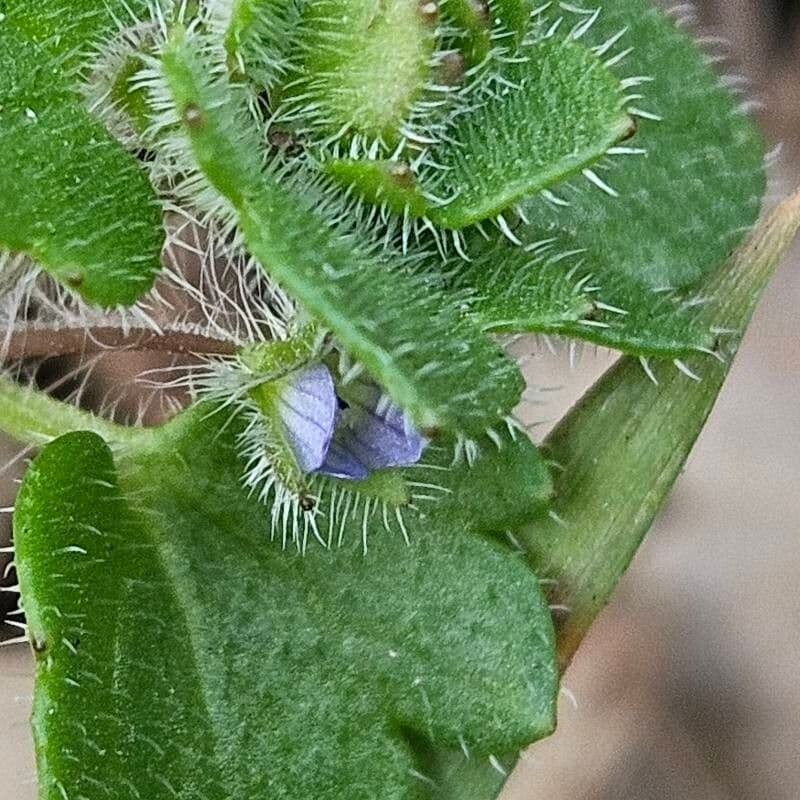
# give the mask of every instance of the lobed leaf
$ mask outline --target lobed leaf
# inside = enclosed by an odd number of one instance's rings
[[[92,302],[104,305],[130,304],[148,289],[157,273],[163,237],[160,207],[147,177],[134,157],[125,151],[87,111],[79,87],[79,74],[98,38],[116,33],[115,15],[125,17],[126,3],[85,0],[77,4],[51,0],[34,3],[11,0],[3,4],[4,17],[0,29],[0,134],[5,152],[0,167],[0,193],[6,199],[0,212],[0,247],[27,252],[49,272]],[[143,12],[147,4],[139,1],[132,6]]]
[[[380,515],[362,507],[345,520],[344,545],[329,550],[311,543],[304,554],[285,550],[267,537],[270,511],[243,489],[234,429],[201,406],[128,447],[116,463],[105,443],[93,433],[70,433],[46,447],[30,468],[18,499],[15,523],[18,568],[38,663],[34,722],[42,798],[125,796],[230,799],[267,796],[276,800],[362,798],[421,800],[433,796],[425,771],[431,746],[469,749],[476,764],[487,763],[490,753],[515,749],[552,730],[557,685],[552,624],[537,581],[518,554],[486,537],[520,521],[519,510],[539,507],[551,490],[546,469],[528,441],[487,443],[474,467],[442,472],[437,460],[408,471],[410,480],[441,482],[454,499],[404,511],[407,545],[397,524],[385,529]]]

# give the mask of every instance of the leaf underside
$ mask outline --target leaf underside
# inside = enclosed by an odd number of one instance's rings
[[[115,34],[114,12],[123,18],[126,4],[118,0],[112,3],[86,2],[67,4],[50,0],[33,4],[12,0],[3,4],[4,17],[0,39],[0,135],[5,153],[0,165],[0,195],[6,198],[0,211],[0,247],[28,253],[48,271],[87,300],[102,305],[131,304],[149,288],[158,269],[163,237],[160,209],[149,180],[134,157],[126,152],[90,114],[78,88],[83,57],[101,36]],[[132,6],[141,12],[147,5],[139,1]]]
[[[21,489],[15,520],[17,556],[31,634],[38,651],[34,722],[43,798],[121,796],[207,798],[390,798],[421,800],[439,797],[425,777],[428,769],[439,775],[431,748],[468,749],[476,764],[487,763],[491,754],[514,750],[552,730],[557,681],[552,625],[536,579],[516,553],[486,536],[519,523],[520,508],[538,507],[549,494],[549,478],[533,446],[506,440],[501,451],[489,442],[472,469],[434,470],[440,457],[410,471],[416,481],[439,481],[454,498],[403,511],[409,544],[396,524],[386,531],[380,512],[347,521],[342,547],[326,549],[311,541],[304,556],[268,540],[269,509],[243,491],[231,427],[221,433],[217,417],[192,411],[154,434],[143,434],[143,445],[116,464],[102,439],[91,433],[68,434],[47,447],[33,464]]]

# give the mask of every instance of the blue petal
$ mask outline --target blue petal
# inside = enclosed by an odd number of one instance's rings
[[[337,425],[335,440],[338,450],[346,453],[350,463],[359,464],[370,470],[410,465],[418,462],[428,441],[415,428],[403,411],[395,405],[387,401],[381,402],[382,395],[378,386],[362,384],[348,399],[357,398],[341,415],[341,420]]]
[[[356,480],[365,479],[369,474],[369,469],[353,454],[347,449],[346,442],[342,441],[343,437],[339,435],[337,430],[337,434],[333,439],[324,462],[318,472],[332,477]]]
[[[326,365],[317,363],[294,373],[283,382],[278,399],[278,411],[286,433],[286,437],[300,469],[305,472],[312,472],[320,468],[324,462],[333,437],[338,406],[332,377]]]

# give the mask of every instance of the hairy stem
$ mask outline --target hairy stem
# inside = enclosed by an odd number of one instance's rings
[[[92,431],[100,435],[109,443],[124,443],[136,436],[137,430],[103,420],[90,413],[59,401],[36,389],[19,384],[7,377],[0,375],[0,430],[20,442],[30,446],[39,447],[64,434],[76,431]]]
[[[24,325],[14,329],[1,351],[6,362],[26,359],[72,355],[93,355],[109,351],[146,351],[179,354],[233,355],[238,347],[233,342],[190,332],[174,331],[159,332],[148,328],[136,327],[123,329],[115,326],[105,326],[50,329]]]
[[[179,354],[233,355],[238,348],[233,342],[193,333],[169,331],[162,333],[146,328],[122,328],[111,326],[53,329],[22,326],[14,329],[0,350],[3,362],[11,362],[29,359],[74,355],[88,356],[106,352],[144,351]],[[23,386],[7,377],[0,377],[0,431],[27,445],[38,447],[65,433],[88,430],[97,433],[110,443],[126,442],[138,434],[136,429],[109,422],[69,404],[61,402],[34,388]]]

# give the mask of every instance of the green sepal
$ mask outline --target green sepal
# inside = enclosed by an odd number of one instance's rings
[[[262,376],[264,381],[272,381],[283,377],[309,363],[319,350],[320,335],[315,326],[307,324],[284,340],[278,339],[250,344],[240,349],[237,357],[247,369],[256,375]]]

